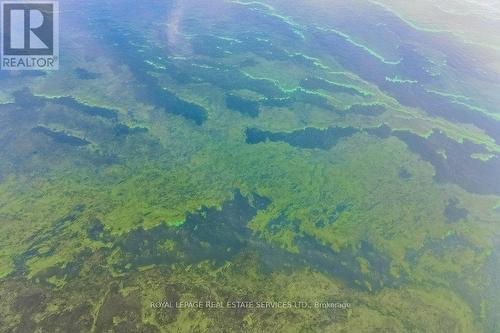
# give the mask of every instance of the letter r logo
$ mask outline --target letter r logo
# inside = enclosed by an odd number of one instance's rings
[[[24,10],[11,10],[11,25],[10,29],[11,33],[11,42],[10,49],[49,49],[49,46],[44,43],[36,34],[36,31],[43,26],[44,19],[43,12],[33,9],[28,11]],[[26,33],[26,29],[29,29],[29,38],[25,38]],[[27,18],[29,22],[25,22]],[[18,28],[22,26],[22,30]]]
[[[54,54],[54,4],[41,2],[4,2],[2,6],[3,49],[3,55],[12,56],[28,55],[39,56],[46,56]]]

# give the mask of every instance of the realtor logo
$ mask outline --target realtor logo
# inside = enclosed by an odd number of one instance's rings
[[[54,1],[5,1],[1,3],[1,16],[2,20],[1,29],[1,39],[2,43],[1,52],[1,69],[8,70],[56,70],[59,66],[59,18],[58,3]]]

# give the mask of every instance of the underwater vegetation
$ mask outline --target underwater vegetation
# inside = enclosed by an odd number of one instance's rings
[[[68,1],[61,5],[61,70],[53,72],[0,72],[0,332],[440,332],[500,332],[500,114],[500,40],[497,35],[499,12],[478,4],[425,1],[410,6],[404,1],[248,1],[232,0]]]

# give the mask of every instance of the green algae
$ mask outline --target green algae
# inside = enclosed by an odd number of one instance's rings
[[[274,98],[291,104],[283,106],[265,106],[255,119],[225,109],[224,96],[229,92],[206,78],[245,59],[236,50],[217,64],[197,55],[164,57],[192,76],[207,70],[201,81],[179,84],[162,59],[145,60],[162,86],[183,100],[204,106],[210,116],[202,126],[195,126],[181,117],[166,113],[134,95],[135,83],[126,69],[109,70],[110,60],[91,61],[102,74],[93,88],[70,77],[65,88],[58,80],[26,80],[39,97],[71,96],[81,103],[119,110],[121,123],[148,129],[132,135],[114,136],[115,122],[78,114],[74,122],[72,110],[60,110],[56,121],[52,110],[40,110],[40,119],[13,122],[16,113],[2,110],[2,131],[7,123],[31,141],[26,127],[41,126],[91,140],[94,147],[78,152],[64,145],[42,142],[27,144],[21,139],[6,148],[23,154],[22,164],[8,154],[2,155],[0,175],[10,175],[0,181],[0,264],[0,287],[6,298],[0,306],[2,327],[12,328],[31,321],[43,331],[68,330],[72,321],[82,325],[72,331],[100,331],[121,327],[131,330],[172,331],[247,330],[369,332],[375,327],[386,331],[457,332],[483,331],[493,304],[483,299],[478,307],[472,294],[485,295],[486,278],[474,279],[495,250],[498,197],[468,193],[457,186],[434,182],[435,169],[395,138],[380,139],[363,132],[343,140],[330,149],[309,151],[274,141],[253,145],[245,144],[244,130],[250,126],[280,132],[312,127],[351,126],[362,129],[384,124],[428,138],[437,127],[458,143],[471,140],[492,153],[479,152],[471,156],[486,162],[496,156],[499,146],[479,128],[423,115],[422,111],[404,107],[372,85],[339,67],[326,52],[308,50],[307,44],[287,46],[288,61],[273,61],[255,55],[257,65],[231,69],[247,80],[233,92],[259,102]],[[212,255],[199,261],[187,261],[191,254],[183,242],[190,217],[206,214],[205,207],[221,212],[238,188],[244,197],[262,196],[271,202],[248,221],[252,244],[271,244],[285,258],[304,255],[312,248],[327,256],[338,257],[339,272],[356,272],[352,286],[335,274],[298,266],[262,269],[263,262],[244,251],[233,257],[233,237],[193,243]],[[150,303],[164,299],[263,300],[350,301],[354,308],[334,313],[318,310],[232,310],[210,311],[153,309]],[[312,75],[365,94],[355,101],[327,91],[299,88],[300,80]],[[335,112],[334,107],[344,110],[355,104],[369,105],[384,104],[388,110],[370,120]],[[445,209],[452,198],[469,211],[467,217],[453,224],[447,223]],[[329,29],[381,62],[391,66],[397,65],[344,32]],[[308,36],[306,30],[271,6],[245,1],[246,6],[257,5],[276,18]],[[45,308],[16,308],[27,296],[36,301],[39,292],[50,300]],[[240,39],[221,28],[212,35],[222,41],[243,44]],[[328,106],[292,98],[298,93],[327,98]],[[263,80],[276,89],[278,96],[267,96],[255,86]],[[147,238],[164,228],[173,234],[156,242]],[[128,238],[144,247],[136,251],[123,249]],[[66,313],[80,313],[81,322],[63,317]],[[172,256],[177,261],[155,264],[155,260]],[[29,166],[16,170],[8,165],[15,163]],[[147,43],[141,43],[140,53],[148,53]],[[290,64],[294,56],[309,60]],[[125,312],[113,310],[120,303]]]
[[[367,46],[362,44],[362,43],[355,41],[352,37],[345,33],[341,31],[335,29],[320,27],[316,27],[317,30],[327,32],[331,32],[340,36],[350,43],[357,47],[362,49],[375,58],[385,64],[392,65],[397,65],[402,61],[401,59],[394,61],[385,59],[384,57],[373,50]]]

